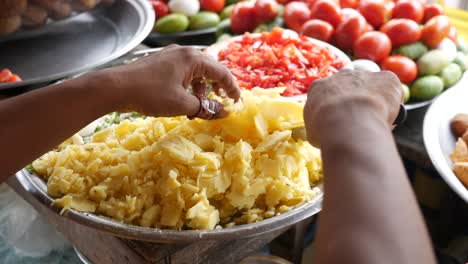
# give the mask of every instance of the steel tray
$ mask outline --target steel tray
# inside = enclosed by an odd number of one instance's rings
[[[155,21],[154,11],[147,0],[119,0],[107,8],[101,8],[75,16],[69,19],[48,25],[38,34],[33,34],[21,39],[16,39],[0,42],[0,69],[8,68],[19,75],[24,81],[13,83],[0,83],[0,90],[5,89],[19,87],[56,80],[90,70],[113,60],[127,53],[141,43],[151,31]]]

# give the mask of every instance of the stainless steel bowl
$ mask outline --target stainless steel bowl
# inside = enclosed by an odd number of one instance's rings
[[[155,18],[153,9],[147,0],[118,0],[111,7],[98,9],[78,15],[66,20],[57,22],[29,34],[20,39],[13,39],[4,41],[0,40],[0,69],[8,68],[21,77],[24,81],[13,83],[0,83],[0,90],[47,82],[67,77],[87,71],[116,59],[125,54],[140,44],[151,31]]]
[[[317,213],[321,210],[323,195],[323,187],[319,184],[320,194],[313,199],[298,206],[283,214],[255,223],[241,225],[229,228],[210,230],[185,230],[181,231],[152,228],[148,228],[122,223],[107,217],[88,213],[83,213],[73,210],[68,210],[62,215],[72,221],[113,235],[130,239],[164,243],[182,243],[212,240],[222,240],[237,239],[245,237],[249,237],[271,232],[283,228],[290,226]],[[25,168],[15,175],[23,188],[34,196],[39,201],[59,214],[62,208],[53,207],[53,199],[47,193],[47,187],[45,182],[37,175],[29,173]]]
[[[435,100],[426,113],[423,126],[423,133],[424,143],[429,156],[434,166],[439,173],[452,190],[460,196],[464,201],[468,203],[468,190],[455,175],[452,169],[453,163],[450,158],[450,154],[453,153],[457,139],[451,131],[450,126],[451,119],[458,113],[468,113],[468,75],[466,72],[462,79],[453,87],[442,94]]]

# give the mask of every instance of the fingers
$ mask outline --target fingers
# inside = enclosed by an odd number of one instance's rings
[[[216,83],[217,91],[219,91],[219,87],[222,87],[226,94],[237,101],[240,97],[240,91],[238,87],[235,79],[226,67],[223,66],[219,63],[207,55],[199,51],[195,63],[195,67],[193,73],[194,77],[203,77],[211,81]]]
[[[199,111],[200,107],[200,103],[199,99],[195,96],[187,92],[183,89],[179,89],[174,96],[175,99],[173,104],[170,106],[172,110],[169,114],[169,116],[180,116],[184,115],[188,116],[192,116],[196,115]]]
[[[191,84],[192,88],[194,94],[199,95],[205,96],[206,92],[207,85],[205,81],[204,83],[202,78],[195,78],[192,82]]]

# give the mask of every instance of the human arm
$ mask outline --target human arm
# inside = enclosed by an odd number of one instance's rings
[[[196,97],[187,92],[187,88],[196,80],[206,78],[216,82],[217,86],[222,87],[231,98],[238,99],[240,94],[234,79],[228,70],[206,55],[197,50],[176,46],[172,46],[129,65],[99,71],[85,75],[79,78],[0,101],[0,162],[0,183],[42,154],[56,146],[94,120],[112,111],[125,110],[138,111],[151,116],[166,116],[193,115],[197,113],[200,103]],[[194,85],[201,91],[203,87],[198,82]]]
[[[367,73],[355,71],[344,71],[327,80],[316,82],[311,89],[304,113],[308,138],[312,143],[321,147],[323,161],[324,181],[324,195],[323,210],[320,216],[316,245],[315,263],[348,263],[352,264],[397,263],[401,264],[420,263],[430,264],[435,262],[429,237],[421,214],[391,134],[391,125],[398,112],[401,99],[400,83],[394,75],[388,72],[376,73]]]

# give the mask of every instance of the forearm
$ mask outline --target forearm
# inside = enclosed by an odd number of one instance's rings
[[[100,73],[92,73],[77,79],[37,90],[15,97],[0,101],[0,123],[3,124],[0,130],[0,183],[42,154],[56,146],[88,124],[99,117],[116,109],[118,105],[118,96],[112,88],[112,80],[109,75]]]
[[[325,191],[323,210],[320,217],[317,241],[317,263],[357,263],[361,264],[374,263],[435,263],[429,238],[421,215],[388,126],[369,111],[362,111],[351,108],[339,113],[347,113],[345,118],[338,115],[329,119],[328,125],[335,128],[321,137]]]

